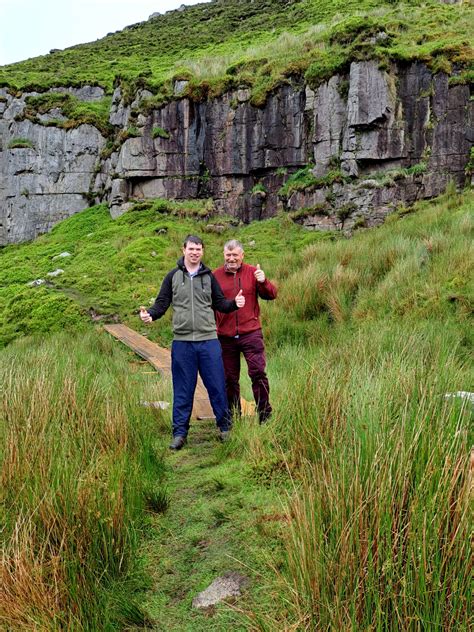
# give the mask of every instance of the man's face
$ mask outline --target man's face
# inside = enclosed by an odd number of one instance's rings
[[[224,251],[224,258],[227,269],[232,272],[236,272],[241,266],[244,258],[244,252],[241,248],[237,248],[229,249],[225,248]]]
[[[186,267],[193,267],[197,266],[200,262],[203,256],[203,248],[202,244],[198,244],[191,242],[187,242],[186,246],[183,248],[184,262]]]

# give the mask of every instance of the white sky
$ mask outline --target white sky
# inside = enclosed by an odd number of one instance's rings
[[[0,65],[7,64],[46,54],[53,48],[63,49],[78,44],[94,41],[132,24],[146,20],[154,12],[164,13],[169,10],[175,9],[183,4],[190,6],[207,0],[0,0]]]

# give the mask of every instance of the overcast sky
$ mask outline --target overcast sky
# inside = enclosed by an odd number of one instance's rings
[[[71,46],[97,40],[112,32],[122,29],[126,26],[147,20],[150,15],[155,12],[165,13],[182,5],[193,5],[206,0],[0,0],[0,66],[45,54],[54,48],[62,49]]]

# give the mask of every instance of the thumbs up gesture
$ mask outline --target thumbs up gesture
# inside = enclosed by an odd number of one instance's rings
[[[140,306],[140,318],[144,323],[148,324],[152,322],[152,318],[144,306]]]
[[[257,264],[256,269],[254,273],[255,279],[256,277],[257,282],[262,283],[265,281],[265,274],[263,270],[261,270],[260,265],[261,264]]]
[[[244,297],[242,289],[241,288],[235,298],[235,302],[236,302],[238,308],[240,308],[244,307],[245,303],[245,297]]]

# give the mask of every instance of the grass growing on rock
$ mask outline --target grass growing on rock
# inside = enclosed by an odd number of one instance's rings
[[[89,124],[94,126],[101,131],[104,136],[110,135],[113,131],[112,126],[108,124],[109,113],[111,105],[111,97],[105,97],[99,100],[88,102],[82,101],[70,94],[66,93],[58,93],[46,93],[35,96],[30,96],[26,98],[26,106],[22,116],[36,123],[41,123],[40,115],[44,114],[53,109],[57,109],[66,120],[56,119],[49,120],[41,124],[52,126],[51,125],[67,129],[71,129],[83,124]]]

